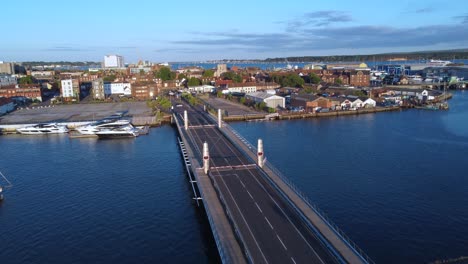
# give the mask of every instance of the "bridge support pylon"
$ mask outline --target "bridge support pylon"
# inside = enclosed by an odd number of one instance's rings
[[[218,109],[218,127],[221,128],[222,126],[222,118],[221,109]]]
[[[261,168],[263,168],[264,162],[263,142],[262,139],[258,139],[257,153],[258,165]]]
[[[206,142],[204,142],[203,147],[203,167],[205,174],[208,174],[209,166],[209,154],[208,143]]]
[[[187,110],[184,110],[184,126],[185,130],[188,130],[188,117]]]

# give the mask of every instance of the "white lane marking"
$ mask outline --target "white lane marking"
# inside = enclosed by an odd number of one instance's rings
[[[282,213],[294,228],[296,231],[300,236],[306,243],[319,260],[321,263],[325,263],[323,260],[314,249],[307,240],[304,236],[298,229],[295,224],[294,224],[290,218],[278,204],[269,193],[268,193],[266,189],[259,181],[252,172],[249,171],[251,175],[255,180],[258,184],[264,191],[275,204]],[[315,237],[315,236],[313,233],[312,235]]]
[[[255,202],[255,204],[260,212],[263,214],[263,212],[258,204]]]
[[[224,178],[223,177],[219,177],[219,178],[226,188],[226,189],[228,193],[235,205],[249,232],[256,245],[262,256],[265,262],[268,263],[268,261],[261,248],[252,231],[240,208],[235,199],[229,188],[224,180]]]
[[[279,241],[280,241],[285,250],[287,250],[286,246],[285,245],[279,236],[278,234],[277,237]]]
[[[250,192],[247,190],[246,190],[251,199],[254,199]]]
[[[246,187],[242,180],[239,179],[241,184],[245,189]]]
[[[296,264],[296,262],[292,256],[291,258],[292,262],[295,264]]]
[[[264,217],[266,221],[269,225],[271,229],[274,229],[272,225],[268,219],[266,218],[268,217]]]

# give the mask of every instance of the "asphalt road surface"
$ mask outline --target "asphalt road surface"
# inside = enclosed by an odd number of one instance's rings
[[[210,168],[209,175],[212,182],[215,186],[228,214],[233,222],[253,263],[338,263],[334,256],[329,252],[295,210],[272,185],[268,180],[266,175],[252,161],[247,158],[220,132],[213,122],[200,111],[196,111],[187,107],[177,107],[176,111],[183,125],[183,110],[188,110],[189,128],[187,133],[200,157],[202,156],[203,142],[207,142],[209,146],[210,158]]]

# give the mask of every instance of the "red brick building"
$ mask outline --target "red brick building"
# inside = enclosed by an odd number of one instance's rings
[[[9,98],[17,96],[20,96],[32,99],[33,100],[37,100],[42,101],[41,90],[39,85],[23,85],[18,88],[16,88],[13,86],[8,87],[4,87],[0,89],[0,97],[4,97]]]
[[[153,97],[158,95],[158,91],[156,83],[134,83],[136,84],[132,84],[132,97],[139,100],[145,100],[153,98]]]

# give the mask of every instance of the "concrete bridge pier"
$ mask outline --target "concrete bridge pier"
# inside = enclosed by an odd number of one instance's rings
[[[203,147],[203,165],[204,173],[207,174],[208,174],[209,166],[209,154],[208,143],[206,142],[204,142]]]
[[[221,109],[218,109],[218,127],[221,128],[222,126],[222,118]]]
[[[262,139],[258,139],[257,154],[257,158],[258,166],[261,168],[263,168],[264,162],[264,158],[263,143]]]

